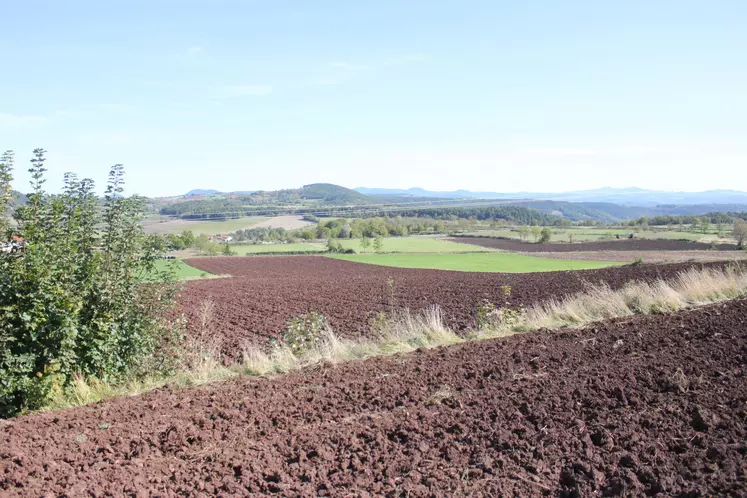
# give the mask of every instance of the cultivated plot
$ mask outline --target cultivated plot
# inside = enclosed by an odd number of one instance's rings
[[[70,495],[72,490],[86,489],[109,495],[134,494],[157,488],[161,494],[327,496],[441,495],[458,496],[744,496],[747,491],[744,475],[744,408],[747,386],[742,376],[747,301],[741,300],[670,315],[651,315],[597,324],[593,328],[536,333],[319,368],[272,379],[242,379],[190,390],[166,388],[135,397],[124,397],[66,411],[26,416],[0,427],[0,489],[10,496]]]
[[[510,306],[524,306],[543,300],[583,291],[591,284],[604,282],[616,289],[631,280],[647,281],[672,278],[684,269],[703,266],[690,264],[610,267],[596,270],[532,273],[483,273],[399,268],[362,264],[320,256],[255,256],[243,257],[196,258],[187,261],[198,269],[218,275],[233,275],[234,278],[189,281],[180,299],[182,309],[189,319],[190,327],[197,326],[202,318],[199,314],[205,303],[213,303],[214,312],[209,327],[214,337],[222,341],[222,350],[230,357],[236,357],[247,342],[265,346],[269,338],[277,338],[289,320],[305,313],[316,311],[326,316],[334,330],[342,336],[353,337],[370,334],[372,325],[380,313],[399,309],[420,310],[436,304],[442,308],[447,325],[455,330],[465,330],[474,326],[477,308],[484,300],[505,305],[504,285],[511,288]],[[705,266],[724,266],[720,262]]]

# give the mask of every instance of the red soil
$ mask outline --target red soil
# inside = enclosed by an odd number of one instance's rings
[[[189,281],[181,298],[182,308],[194,329],[199,321],[200,307],[205,300],[213,300],[215,307],[215,316],[208,329],[223,340],[223,352],[230,357],[240,354],[242,346],[248,342],[265,346],[268,338],[277,337],[289,319],[311,311],[320,312],[326,316],[336,333],[348,337],[369,333],[371,322],[377,312],[389,311],[392,307],[417,311],[437,303],[442,309],[448,325],[460,331],[474,326],[476,309],[483,298],[495,303],[505,302],[499,286],[506,285],[512,288],[510,301],[513,306],[526,305],[549,298],[583,291],[590,283],[605,282],[616,288],[631,280],[668,279],[687,268],[700,265],[685,264],[628,266],[597,270],[532,274],[495,274],[394,268],[348,262],[318,256],[264,257],[246,257],[200,258],[188,260],[190,264],[202,270],[218,274],[232,274],[234,278]]]
[[[0,424],[0,496],[255,496],[275,493],[282,496],[635,496],[657,494],[669,496],[745,496],[747,492],[747,300],[741,300],[671,315],[643,316],[594,325],[589,329],[543,332],[319,368],[272,379],[240,379],[189,390],[164,389],[136,397],[115,399],[66,411],[31,415]]]
[[[482,247],[517,252],[570,252],[593,251],[688,251],[713,249],[723,251],[736,250],[736,245],[730,244],[718,244],[714,245],[683,240],[647,239],[626,239],[606,241],[573,243],[552,243],[542,244],[526,242],[504,238],[476,237],[455,237],[446,240],[455,242],[476,245]]]

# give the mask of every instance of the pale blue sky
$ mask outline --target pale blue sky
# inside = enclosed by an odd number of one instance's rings
[[[16,149],[22,170],[34,146],[49,150],[50,185],[55,186],[64,171],[72,170],[103,183],[109,164],[125,163],[130,190],[147,195],[179,194],[193,188],[241,190],[289,188],[316,181],[350,186],[507,191],[555,191],[612,186],[634,186],[672,190],[747,189],[747,2],[743,0],[508,1],[490,0],[317,0],[209,1],[169,0],[87,1],[0,0],[0,62],[0,149]],[[26,174],[19,172],[16,187],[26,192]]]

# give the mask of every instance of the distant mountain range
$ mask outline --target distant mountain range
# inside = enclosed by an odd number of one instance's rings
[[[747,192],[732,190],[712,190],[700,192],[679,192],[648,190],[634,187],[626,188],[612,188],[608,187],[597,189],[557,193],[527,192],[502,193],[496,192],[474,192],[466,190],[444,191],[430,191],[420,188],[401,189],[373,188],[360,187],[353,190],[370,196],[388,195],[408,195],[420,197],[432,197],[456,199],[460,198],[481,199],[523,199],[580,202],[601,202],[612,203],[630,206],[644,206],[648,207],[664,205],[723,204],[747,204]]]
[[[300,188],[275,191],[239,191],[227,193],[211,189],[196,189],[187,193],[181,201],[170,203],[160,209],[162,215],[181,215],[198,212],[226,212],[239,209],[246,205],[284,205],[310,201],[332,206],[357,206],[400,205],[410,210],[444,207],[470,207],[510,205],[532,209],[544,214],[563,217],[575,221],[594,220],[608,223],[658,215],[700,215],[713,212],[734,213],[747,211],[747,192],[728,190],[714,190],[702,192],[673,192],[649,190],[637,188],[608,188],[560,193],[521,192],[517,193],[473,192],[465,190],[447,191],[430,191],[420,188],[401,189],[367,188],[350,189],[334,184],[319,183],[304,186]]]

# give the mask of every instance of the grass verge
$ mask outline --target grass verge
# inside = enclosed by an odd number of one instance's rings
[[[59,409],[91,403],[113,396],[136,395],[168,384],[173,387],[189,387],[239,376],[263,376],[286,373],[319,364],[333,364],[365,358],[411,352],[417,349],[451,345],[467,341],[501,337],[544,329],[585,326],[593,322],[640,314],[663,313],[736,298],[747,295],[747,269],[736,264],[723,269],[692,269],[681,273],[672,281],[632,282],[617,291],[605,285],[592,285],[582,293],[538,304],[526,310],[497,311],[480,329],[461,335],[446,326],[440,308],[434,306],[415,314],[408,311],[396,312],[379,321],[378,331],[369,338],[351,340],[340,338],[327,327],[317,343],[303,354],[296,354],[283,344],[277,344],[268,350],[246,346],[242,361],[226,366],[220,356],[219,344],[208,339],[212,305],[208,302],[201,313],[200,333],[185,346],[184,370],[168,378],[148,378],[115,387],[99,380],[77,377],[71,386],[52,400],[47,409]]]

